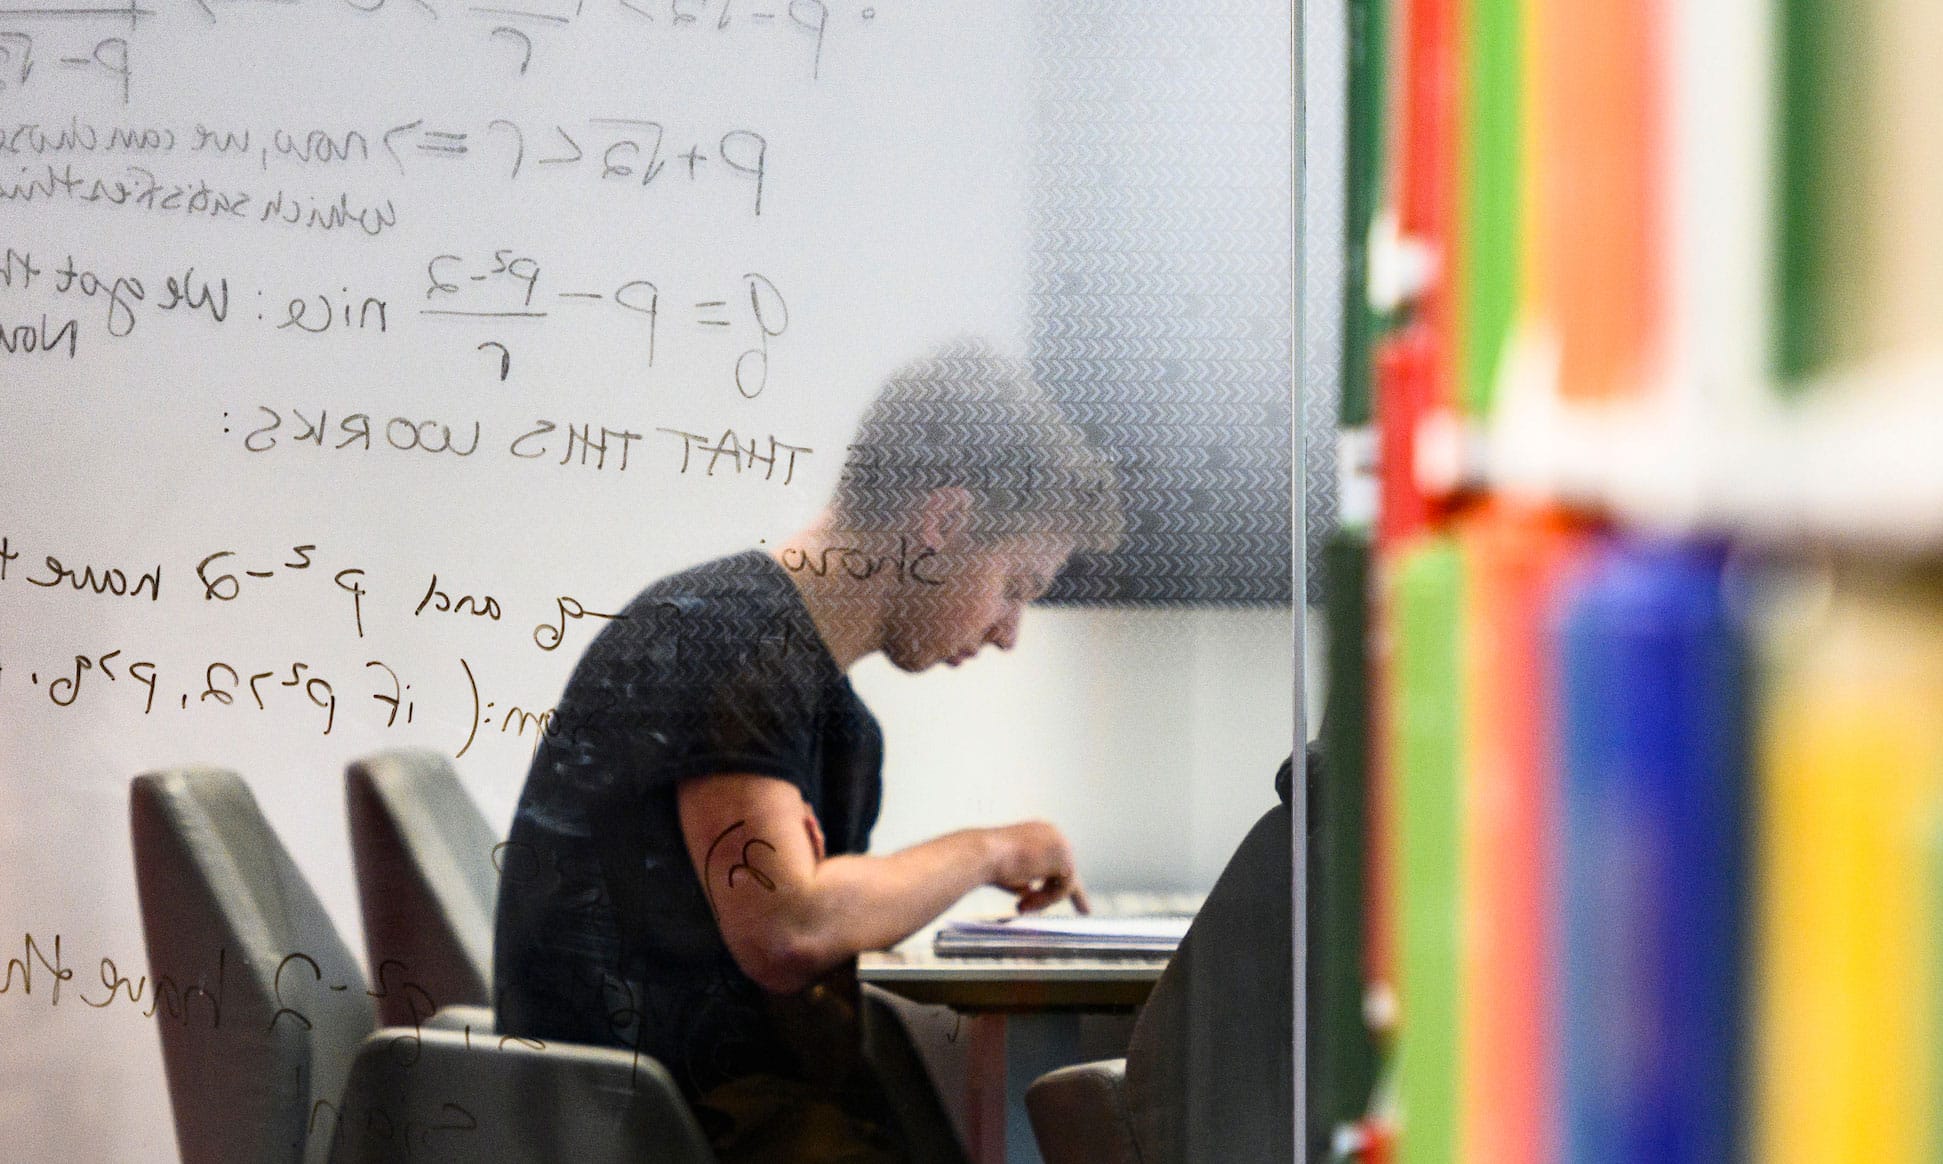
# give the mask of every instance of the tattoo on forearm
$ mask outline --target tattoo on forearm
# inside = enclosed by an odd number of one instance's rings
[[[770,892],[776,891],[775,880],[751,862],[751,853],[758,846],[768,849],[772,855],[776,852],[775,846],[762,838],[750,838],[743,841],[739,860],[727,868],[724,880],[728,888],[735,888],[737,872],[747,872],[750,878]],[[716,907],[712,869],[717,850],[731,835],[748,827],[745,819],[734,822],[714,838],[705,854],[703,872],[704,888],[711,911],[720,917]]]

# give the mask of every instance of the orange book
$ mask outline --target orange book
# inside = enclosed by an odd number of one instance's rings
[[[1657,5],[1631,0],[1568,0],[1549,6],[1539,27],[1534,64],[1542,116],[1535,132],[1534,180],[1538,185],[1539,256],[1544,268],[1536,280],[1547,299],[1538,312],[1556,331],[1560,346],[1560,391],[1567,399],[1605,399],[1637,393],[1644,384],[1662,324],[1662,264],[1655,260],[1663,241],[1659,156],[1662,119]]]
[[[1558,513],[1496,503],[1462,519],[1458,535],[1469,585],[1465,597],[1468,652],[1464,663],[1466,780],[1461,841],[1466,878],[1462,887],[1459,1142],[1458,1159],[1506,1164],[1539,1164],[1556,1156],[1547,1125],[1555,1073],[1548,1021],[1552,1002],[1550,858],[1556,818],[1557,775],[1551,731],[1552,654],[1547,648],[1550,601],[1586,546],[1586,534]]]

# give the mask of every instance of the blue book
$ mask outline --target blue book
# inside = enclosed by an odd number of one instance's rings
[[[1565,596],[1557,613],[1562,805],[1559,888],[1563,962],[1557,1015],[1562,1076],[1560,1140],[1569,1164],[1716,1164],[1743,1156],[1744,1014],[1748,784],[1744,637],[1723,593],[1721,549],[1687,544],[1624,540],[1603,551]]]

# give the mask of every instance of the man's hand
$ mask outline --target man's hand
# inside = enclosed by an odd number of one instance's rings
[[[1040,910],[1070,896],[1077,911],[1085,914],[1091,909],[1077,874],[1069,842],[1055,826],[1040,820],[987,830],[993,842],[994,856],[991,883],[1017,895],[1020,912]]]

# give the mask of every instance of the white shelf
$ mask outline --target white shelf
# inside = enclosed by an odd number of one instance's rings
[[[1720,533],[1786,543],[1837,542],[1902,553],[1943,552],[1943,353],[1880,363],[1806,386],[1790,401],[1768,386],[1738,391],[1674,384],[1636,403],[1568,405],[1551,392],[1545,355],[1528,347],[1504,373],[1492,420],[1458,438],[1432,431],[1419,445],[1418,478],[1434,488],[1478,483],[1510,495],[1604,512],[1628,524],[1674,533]]]

